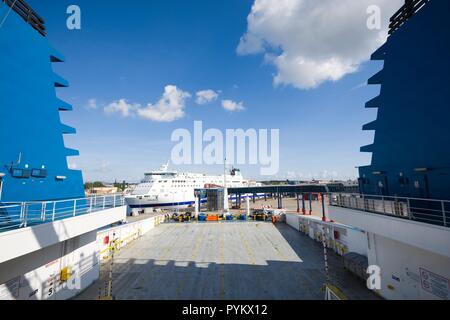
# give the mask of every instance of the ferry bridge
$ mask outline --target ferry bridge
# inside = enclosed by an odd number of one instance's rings
[[[251,197],[254,204],[257,197],[261,197],[262,194],[267,201],[267,197],[275,198],[278,200],[277,205],[278,209],[283,209],[283,197],[286,195],[295,195],[297,202],[297,212],[305,214],[307,213],[312,214],[312,201],[316,199],[322,201],[323,214],[323,218],[326,219],[325,214],[325,195],[329,194],[332,191],[345,191],[337,186],[318,185],[281,185],[263,186],[241,187],[233,187],[227,188],[228,193],[239,207],[242,203],[242,197],[246,198]],[[202,195],[209,189],[196,189],[195,192],[198,199],[197,203],[200,207]],[[307,211],[307,200],[309,203],[309,208]]]
[[[309,199],[310,205],[310,213],[312,210],[311,200],[315,197],[324,199],[324,194],[327,194],[329,191],[326,185],[284,185],[280,186],[260,186],[250,187],[228,188],[228,195],[236,195],[236,201],[239,206],[242,202],[242,195],[251,194],[253,195],[253,203],[256,199],[256,195],[263,194],[266,200],[268,194],[276,197],[278,201],[278,209],[283,209],[283,196],[288,194],[291,195],[295,195],[297,199],[297,212],[300,212],[300,201],[302,204],[302,212],[306,214],[306,205],[305,201]]]

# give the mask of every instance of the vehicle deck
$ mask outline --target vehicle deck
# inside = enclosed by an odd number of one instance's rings
[[[324,299],[323,287],[325,280],[323,246],[283,223],[275,225],[263,222],[221,222],[219,223],[167,223],[156,228],[116,254],[114,259],[113,294],[116,300],[146,300],[150,299],[173,300],[257,300],[268,299],[281,300]],[[341,288],[349,299],[378,299],[376,295],[365,288],[364,284],[343,269],[340,257],[330,251],[329,257],[333,279],[339,282]],[[99,286],[104,286],[108,278],[109,263],[102,266],[101,279],[77,298],[80,299],[97,299]]]

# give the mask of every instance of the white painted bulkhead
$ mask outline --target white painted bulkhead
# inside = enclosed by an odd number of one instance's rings
[[[98,231],[97,234],[97,247],[99,251],[100,259],[103,260],[109,258],[109,248],[115,241],[116,246],[119,250],[147,233],[165,221],[165,215],[158,215],[135,222],[119,226]]]
[[[0,233],[0,295],[0,300],[43,300],[56,299],[60,300],[72,298],[93,283],[99,276],[99,268],[97,238],[97,230],[106,226],[122,221],[126,219],[126,205],[93,213],[21,229]],[[64,281],[61,277],[64,270],[67,270],[68,279]]]
[[[381,288],[378,292],[383,298],[395,300],[408,299],[439,300],[450,300],[450,229],[433,225],[355,210],[337,207],[330,207],[330,217],[334,220],[366,230],[368,237],[368,247],[367,254],[369,261],[369,265],[380,266],[381,275]]]
[[[443,227],[404,219],[365,212],[357,210],[349,209],[338,207],[330,207],[329,214],[330,218],[343,224],[351,226],[391,239],[441,255],[450,258],[450,228]]]
[[[96,242],[96,231],[92,231],[88,233],[53,245],[9,261],[0,264],[0,300],[64,300],[73,297],[93,283],[99,276],[99,265]],[[67,282],[60,282],[61,271],[68,266],[72,275]]]
[[[312,239],[321,242],[324,228],[327,239],[328,247],[332,249],[340,255],[350,252],[355,252],[367,256],[368,248],[368,244],[367,233],[362,230],[349,226],[341,224],[328,222],[323,222],[320,218],[313,216],[304,216],[296,214],[286,214],[286,223],[297,230],[304,233]]]
[[[0,263],[37,251],[41,249],[101,228],[126,219],[126,207],[122,206],[115,208],[104,210],[90,214],[82,215],[57,221],[26,228],[17,229],[9,232],[0,233]]]
[[[378,293],[383,297],[390,300],[450,300],[450,259],[446,257],[378,235],[370,233],[368,238],[370,238],[368,255],[369,259],[369,265],[376,265],[381,267],[381,289]]]

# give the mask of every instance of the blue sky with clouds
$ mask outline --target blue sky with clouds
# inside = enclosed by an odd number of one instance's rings
[[[358,152],[360,147],[372,142],[373,134],[361,131],[362,125],[375,119],[376,111],[364,109],[364,102],[377,95],[379,88],[365,86],[365,81],[381,67],[379,63],[367,61],[369,55],[379,44],[379,32],[372,31],[368,39],[365,23],[367,17],[366,8],[372,1],[384,5],[387,0],[366,1],[366,6],[358,5],[347,13],[339,13],[326,29],[322,30],[314,24],[330,18],[326,13],[334,7],[330,0],[324,0],[316,11],[325,13],[310,22],[301,15],[308,15],[308,9],[301,4],[312,0],[258,0],[252,10],[253,0],[232,0],[222,1],[200,0],[192,1],[174,0],[130,1],[80,0],[74,1],[28,0],[30,4],[46,19],[49,42],[66,56],[66,62],[55,66],[55,71],[70,81],[71,87],[58,90],[58,96],[74,105],[74,111],[61,115],[64,122],[77,128],[77,135],[66,137],[66,145],[80,150],[81,156],[70,159],[71,165],[84,171],[85,180],[139,180],[145,171],[155,169],[168,160],[174,143],[170,141],[171,133],[178,128],[192,129],[195,120],[203,120],[205,128],[231,129],[238,128],[255,128],[280,129],[280,170],[278,178],[320,178],[326,172],[337,178],[351,178],[357,175],[356,166],[370,163],[370,155]],[[70,31],[66,27],[66,9],[71,3],[81,7],[82,29]],[[220,173],[223,169],[219,166],[204,167],[184,166],[175,169]],[[243,166],[244,176],[259,179],[259,166]],[[198,104],[196,92],[213,89],[217,96],[203,92],[204,104]],[[386,22],[393,6],[389,3],[383,17]],[[349,30],[355,30],[355,26],[362,31],[344,35]],[[283,18],[287,12],[296,19]],[[346,14],[357,18],[347,19]],[[352,1],[344,0],[351,6]]]

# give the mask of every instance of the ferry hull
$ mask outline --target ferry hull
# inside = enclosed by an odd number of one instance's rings
[[[129,207],[133,209],[158,208],[172,209],[181,208],[186,208],[195,206],[195,199],[189,200],[191,201],[169,202],[171,201],[163,202],[165,201],[160,202],[156,202],[150,201],[143,199],[142,200],[134,198],[126,198],[126,201]],[[206,202],[205,198],[202,202]]]
[[[195,206],[195,198],[190,199],[186,200],[174,201],[166,200],[168,201],[160,200],[162,201],[151,200],[144,198],[140,199],[139,197],[132,196],[130,197],[125,197],[126,202],[131,209],[161,208],[166,209],[181,209]],[[234,203],[238,198],[234,195],[230,195],[229,200]],[[257,194],[254,198],[259,199],[263,198],[267,195],[263,194]],[[242,195],[242,200],[246,199],[247,197],[251,199],[253,198],[253,195]],[[201,203],[207,203],[207,198],[201,199]]]

